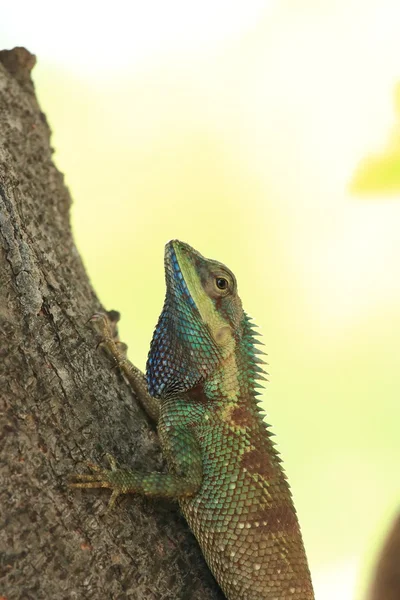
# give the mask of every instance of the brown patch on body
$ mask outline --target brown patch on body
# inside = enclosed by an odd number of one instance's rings
[[[235,425],[241,427],[250,427],[254,420],[252,417],[250,412],[245,408],[241,406],[237,406],[231,411],[230,418],[231,422]]]
[[[195,401],[203,404],[208,402],[208,399],[205,394],[204,390],[203,383],[201,383],[186,392],[186,394],[190,400],[194,400]]]
[[[257,522],[257,528],[260,533],[275,534],[284,533],[290,536],[297,536],[299,531],[299,527],[297,518],[294,507],[290,504],[283,504],[279,505],[266,506],[265,508],[260,508],[255,512],[251,514],[252,527]]]
[[[250,474],[258,474],[267,481],[272,479],[280,475],[280,471],[271,459],[268,452],[263,452],[256,448],[255,448],[243,454],[241,458],[241,466],[247,470]]]

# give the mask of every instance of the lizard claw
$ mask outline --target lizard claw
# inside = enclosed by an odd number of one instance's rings
[[[106,339],[110,338],[113,339],[117,336],[117,332],[116,327],[117,320],[110,318],[109,313],[95,313],[88,319],[88,323],[89,323]]]
[[[96,347],[97,348],[101,347],[105,349],[110,356],[118,363],[120,357],[126,358],[127,349],[127,345],[118,339],[117,324],[121,315],[116,311],[113,310],[106,313],[94,313],[87,322],[92,324],[101,337],[101,338]]]
[[[110,335],[113,337],[117,337],[117,324],[120,319],[120,313],[114,310],[110,310],[112,311],[94,313],[88,320],[88,322],[94,325],[98,329],[100,333],[106,334],[106,336]]]
[[[110,469],[104,469],[96,464],[88,462],[87,465],[92,472],[91,474],[71,474],[69,479],[74,480],[69,483],[69,487],[74,488],[88,489],[97,488],[107,488],[113,490],[106,511],[107,514],[113,507],[117,498],[120,494],[124,493],[122,487],[115,481],[113,481],[112,475],[115,474],[118,469],[117,463],[114,457],[110,454],[106,454],[106,457],[110,465]]]

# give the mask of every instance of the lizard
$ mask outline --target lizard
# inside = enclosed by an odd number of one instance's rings
[[[125,351],[116,339],[107,315],[99,314],[93,316],[102,335],[102,341],[128,379],[145,410],[156,423],[161,446],[168,468],[168,473],[143,473],[119,468],[114,458],[108,454],[110,469],[90,465],[91,473],[73,475],[71,486],[79,488],[109,488],[112,492],[109,504],[110,509],[120,494],[133,493],[177,499],[183,514],[197,539],[207,563],[228,600],[314,600],[313,588],[299,524],[286,475],[260,403],[259,380],[267,379],[256,325],[243,309],[234,274],[223,263],[205,258],[186,243],[174,239],[165,246],[165,267],[166,293],[164,305],[152,338],[146,366],[146,376],[127,359]]]

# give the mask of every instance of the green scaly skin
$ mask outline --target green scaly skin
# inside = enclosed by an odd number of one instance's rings
[[[156,421],[162,449],[168,463],[169,473],[146,474],[119,469],[110,456],[111,471],[92,466],[94,474],[73,476],[78,482],[71,485],[88,488],[105,487],[112,489],[110,507],[118,495],[130,492],[178,499],[182,511],[200,545],[207,562],[228,600],[314,600],[313,590],[300,530],[289,487],[270,433],[257,402],[258,379],[264,379],[254,327],[242,308],[234,275],[221,263],[206,259],[188,245],[175,240],[167,243],[165,257],[167,291],[164,307],[153,337],[145,376],[127,360],[114,337],[109,323],[102,314],[95,317],[105,344],[131,383],[146,410]]]

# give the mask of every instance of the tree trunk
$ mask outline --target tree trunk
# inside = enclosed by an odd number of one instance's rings
[[[102,462],[106,451],[114,454],[121,464],[146,469],[162,469],[163,465],[154,429],[138,406],[122,377],[96,347],[96,335],[87,322],[93,313],[103,310],[91,286],[72,238],[69,220],[70,198],[61,174],[52,163],[47,122],[37,103],[30,74],[36,58],[22,48],[0,52],[0,429],[0,597],[8,600],[92,598],[124,599],[219,599],[223,598],[205,563],[195,540],[174,504],[131,496],[122,497],[111,514],[103,515],[110,492],[99,490],[70,490],[67,485],[69,473],[86,470],[86,461]]]

